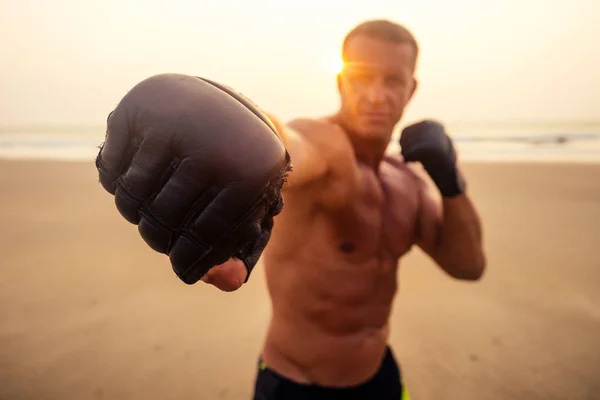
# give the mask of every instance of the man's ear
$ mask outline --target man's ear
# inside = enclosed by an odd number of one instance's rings
[[[413,83],[412,81],[413,88],[412,86],[409,96],[409,100],[408,98],[409,102],[413,97],[418,87],[419,83],[416,77],[413,77]]]

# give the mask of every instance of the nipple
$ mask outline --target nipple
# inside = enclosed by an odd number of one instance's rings
[[[339,248],[342,252],[347,253],[352,253],[355,249],[355,244],[350,242],[342,242],[339,246]]]

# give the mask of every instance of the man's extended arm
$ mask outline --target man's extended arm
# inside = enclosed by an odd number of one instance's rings
[[[352,177],[353,160],[350,145],[345,138],[339,127],[319,120],[299,119],[284,125],[273,115],[266,114],[273,123],[291,158],[292,169],[286,179],[287,183],[283,187],[284,192],[308,190],[315,195],[315,201],[325,206],[333,205],[346,198],[344,188],[349,187]],[[205,282],[211,284],[223,291],[233,291],[239,289],[247,279],[247,271],[239,260],[232,258],[221,265],[214,267],[201,279]],[[325,186],[328,190],[319,190]]]

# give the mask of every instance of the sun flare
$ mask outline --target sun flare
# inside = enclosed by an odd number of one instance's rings
[[[332,73],[336,74],[341,73],[344,67],[344,63],[341,57],[335,57],[331,59],[330,66],[329,66]]]

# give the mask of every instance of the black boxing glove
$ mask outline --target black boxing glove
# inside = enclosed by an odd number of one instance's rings
[[[456,166],[457,157],[452,141],[446,133],[443,125],[436,121],[430,120],[425,120],[406,127],[401,133],[400,139],[401,153],[406,162],[420,162],[440,191],[443,197],[455,197],[465,192],[465,183],[461,175]]]
[[[126,220],[137,225],[141,237],[155,251],[169,255],[173,270],[182,281],[188,284],[194,284],[211,268],[233,257],[241,259],[248,269],[248,278],[269,240],[274,218],[283,208],[281,189],[290,166],[290,157],[270,120],[250,101],[229,88],[201,78],[177,74],[160,74],[139,83],[128,92],[109,116],[105,140],[96,159],[100,181],[105,190],[114,195],[117,209]]]

